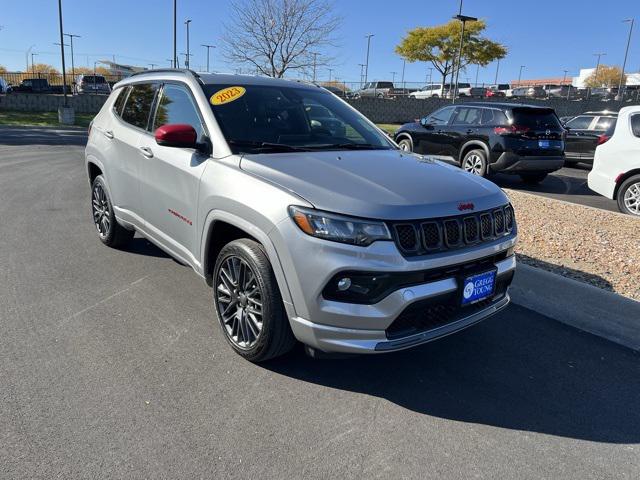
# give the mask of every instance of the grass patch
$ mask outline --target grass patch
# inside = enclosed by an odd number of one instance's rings
[[[13,111],[8,111],[2,110],[0,113],[0,125],[13,126],[62,126],[58,121],[58,112],[35,112]],[[75,126],[87,127],[95,114],[75,113]]]
[[[402,125],[398,124],[377,124],[377,126],[386,132],[392,134]]]

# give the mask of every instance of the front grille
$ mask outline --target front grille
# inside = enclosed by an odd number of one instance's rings
[[[389,222],[397,246],[404,256],[413,256],[461,248],[485,242],[490,242],[512,233],[515,228],[515,221],[513,209],[509,204],[502,208],[459,216],[425,220],[416,220],[401,222]]]

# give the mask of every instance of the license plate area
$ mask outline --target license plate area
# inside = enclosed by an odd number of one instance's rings
[[[546,149],[551,148],[551,142],[548,140],[539,140],[538,143],[539,148]]]
[[[464,306],[473,304],[491,297],[495,294],[496,286],[497,269],[483,272],[467,276],[461,278],[461,305]]]

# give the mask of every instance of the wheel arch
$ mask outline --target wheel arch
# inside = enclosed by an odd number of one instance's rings
[[[616,184],[614,189],[613,198],[617,200],[618,193],[620,188],[625,181],[630,178],[636,175],[640,175],[640,168],[638,169],[633,169],[623,174],[618,178],[616,180]]]
[[[408,139],[411,145],[412,152],[414,148],[414,144],[413,139],[410,133],[405,131],[401,132],[397,133],[394,140],[397,145],[401,140],[406,139]]]
[[[461,165],[465,155],[471,150],[476,149],[479,147],[483,150],[486,156],[487,164],[488,164],[490,156],[490,152],[488,146],[483,142],[479,140],[470,140],[463,145],[460,150],[458,161],[460,165]]]

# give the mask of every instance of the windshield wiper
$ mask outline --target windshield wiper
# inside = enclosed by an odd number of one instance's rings
[[[318,149],[343,150],[374,150],[387,149],[389,148],[379,145],[375,145],[367,143],[364,144],[360,143],[341,143],[339,144],[333,144],[319,145],[309,146],[309,148]]]
[[[299,152],[303,151],[307,152],[311,149],[304,147],[300,147],[284,144],[266,142],[243,140],[229,140],[228,143],[235,146],[244,147],[248,147],[257,150],[261,151],[282,152]]]

